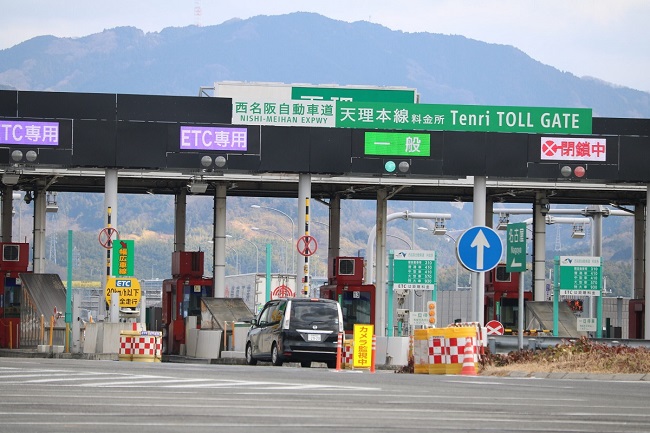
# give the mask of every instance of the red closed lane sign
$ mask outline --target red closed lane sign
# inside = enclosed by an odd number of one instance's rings
[[[496,320],[490,320],[486,325],[487,336],[488,335],[503,335],[504,333],[504,328],[502,324],[498,321]]]

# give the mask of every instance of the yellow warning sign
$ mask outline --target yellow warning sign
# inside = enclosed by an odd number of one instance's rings
[[[105,294],[106,302],[110,304],[110,301],[112,293],[119,293],[119,307],[135,307],[140,303],[141,297],[141,288],[139,282],[136,278],[120,278],[110,277],[107,282]]]
[[[354,324],[353,349],[353,364],[354,368],[370,368],[372,364],[372,339],[374,332],[374,325],[366,324]]]

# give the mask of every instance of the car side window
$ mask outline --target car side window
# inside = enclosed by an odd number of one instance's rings
[[[286,308],[286,302],[283,302],[279,304],[276,304],[274,309],[270,312],[270,322],[274,324],[279,323],[282,319],[284,315],[284,312]]]
[[[265,326],[268,324],[269,320],[269,313],[273,306],[273,304],[269,304],[264,308],[260,314],[258,321],[258,325],[261,326]]]

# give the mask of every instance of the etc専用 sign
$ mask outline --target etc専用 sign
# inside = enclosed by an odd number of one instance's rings
[[[15,121],[5,120],[0,120],[0,144],[39,146],[58,146],[59,142],[59,122],[53,122]]]
[[[207,151],[247,151],[247,128],[219,127],[195,126],[181,126],[180,133],[180,150]]]

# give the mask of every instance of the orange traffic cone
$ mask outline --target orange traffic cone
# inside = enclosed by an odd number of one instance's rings
[[[464,350],[463,363],[461,371],[461,375],[477,376],[476,367],[474,361],[474,348],[471,339],[467,337]]]

